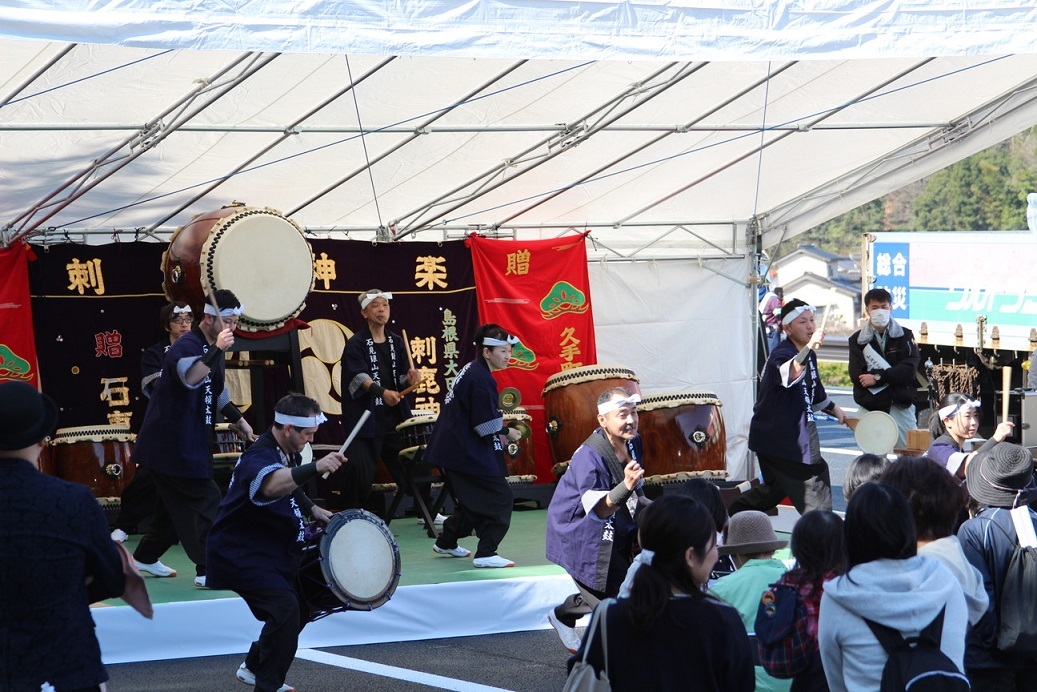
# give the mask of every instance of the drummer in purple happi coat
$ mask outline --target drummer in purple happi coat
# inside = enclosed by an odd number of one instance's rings
[[[398,455],[404,444],[395,427],[411,416],[410,408],[400,391],[421,381],[420,372],[408,366],[407,348],[400,336],[389,331],[391,293],[372,289],[357,296],[366,325],[348,340],[341,358],[342,373],[343,423],[346,431],[351,431],[366,410],[371,413],[347,451],[352,462],[339,476],[336,483],[342,508],[362,508],[369,495],[379,459],[383,460],[395,479],[402,483],[403,474],[398,468]]]
[[[566,570],[575,582],[578,590],[548,614],[548,620],[556,630],[564,646],[574,654],[581,640],[575,629],[576,621],[593,610],[602,599],[617,596],[631,562],[631,550],[637,540],[635,517],[643,497],[642,443],[637,431],[638,421],[637,404],[641,397],[622,386],[602,392],[597,403],[599,426],[575,452],[567,470],[559,480],[548,509],[546,533],[546,558]]]
[[[303,596],[296,587],[301,551],[305,541],[305,515],[326,526],[334,515],[310,501],[301,486],[323,473],[334,473],[347,459],[336,451],[312,463],[300,464],[302,450],[326,419],[315,400],[300,394],[289,394],[276,403],[273,427],[255,441],[236,463],[228,490],[221,504],[209,537],[207,552],[208,584],[211,588],[234,590],[244,599],[254,616],[265,624],[236,673],[238,679],[262,692],[293,689],[284,680],[296,653],[299,633],[309,620],[309,609]]]

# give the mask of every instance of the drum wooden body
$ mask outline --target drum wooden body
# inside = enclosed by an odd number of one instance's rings
[[[231,289],[242,303],[243,311],[238,329],[253,332],[278,329],[301,312],[314,282],[312,251],[299,226],[274,210],[238,206],[225,208],[197,216],[174,233],[162,258],[163,288],[167,299],[189,303],[197,316],[202,315],[206,294],[217,289]]]
[[[358,509],[350,509],[335,515],[326,528],[312,530],[304,551],[298,577],[298,584],[310,611],[310,622],[343,610],[371,610],[385,604],[395,592],[401,573],[401,565],[398,545],[384,522],[370,512]]]
[[[722,404],[714,394],[705,392],[676,392],[645,396],[638,406],[639,420],[638,428],[644,448],[644,465],[646,477],[686,472],[714,471],[717,476],[726,475],[726,431],[720,408]]]
[[[396,432],[402,436],[404,448],[415,447],[426,447],[430,439],[433,428],[439,416],[431,411],[416,409],[412,411],[412,417],[397,425]]]
[[[119,497],[135,474],[135,466],[130,460],[135,437],[126,426],[88,426],[56,430],[51,442],[52,447],[50,459],[54,475],[62,479],[83,484],[90,487],[96,497]]]
[[[548,378],[543,392],[548,440],[555,463],[569,461],[576,450],[597,426],[597,399],[606,390],[613,387],[624,387],[634,392],[639,392],[639,383],[633,371],[622,366],[612,365],[592,365],[563,371]]]
[[[504,438],[504,455],[509,477],[535,475],[535,460],[533,448],[533,441],[531,437],[525,437],[513,443]],[[506,428],[515,423],[524,423],[528,426],[532,419],[523,409],[518,408],[503,415]]]

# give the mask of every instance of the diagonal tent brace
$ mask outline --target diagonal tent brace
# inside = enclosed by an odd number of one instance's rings
[[[401,231],[398,237],[406,237],[434,225],[449,213],[530,172],[545,163],[563,154],[632,112],[642,105],[694,73],[700,66],[683,65],[678,63],[669,63],[640,82],[631,85],[621,93],[609,99],[573,121],[563,130],[539,141],[508,158],[500,164],[466,181],[423,205],[397,217],[393,225]],[[435,211],[442,206],[447,207],[440,211]]]
[[[2,234],[11,243],[30,236],[53,216],[73,203],[92,189],[152,148],[156,147],[167,137],[237,86],[259,71],[277,57],[279,53],[245,53],[207,79],[197,81],[197,86],[135,132],[93,161],[41,200],[30,206],[21,214],[3,227]],[[170,118],[168,125],[163,121]]]

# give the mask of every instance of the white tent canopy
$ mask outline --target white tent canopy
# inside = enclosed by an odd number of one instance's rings
[[[675,334],[652,355],[601,339],[603,348],[660,377],[643,381],[647,390],[672,389],[674,382],[705,382],[724,399],[730,437],[743,441],[752,400],[755,252],[1037,124],[1037,12],[1032,3],[992,0],[978,9],[963,1],[918,0],[895,3],[835,1],[694,3],[532,2],[212,2],[161,0],[61,3],[21,0],[0,9],[0,243],[20,238],[106,240],[117,232],[162,238],[193,216],[237,200],[282,211],[311,232],[358,238],[439,240],[477,231],[504,237],[533,238],[589,230],[592,257],[616,260],[684,258],[667,269],[594,271],[595,285],[658,290],[657,298],[626,306],[638,314],[607,313],[627,299],[618,288],[611,303],[595,298],[595,317],[602,329],[651,330],[674,316],[667,291],[740,325],[733,333]]]

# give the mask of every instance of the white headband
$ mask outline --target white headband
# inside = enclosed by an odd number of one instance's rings
[[[598,415],[604,415],[617,410],[626,405],[635,405],[641,401],[641,396],[637,393],[625,398],[613,399],[607,402],[598,405]]]
[[[806,311],[810,311],[812,313],[816,313],[816,307],[809,305],[797,307],[790,311],[782,320],[782,325],[788,325]]]
[[[392,292],[373,292],[363,294],[359,297],[361,309],[363,310],[367,308],[369,304],[378,298],[385,298],[387,301],[392,299]]]
[[[177,314],[192,313],[192,310],[190,306],[186,306],[182,308],[175,306],[173,308],[173,314]]]
[[[981,401],[976,399],[949,405],[939,409],[938,414],[940,421],[953,416],[958,413],[960,409],[977,408],[981,408]]]
[[[501,346],[513,345],[519,342],[519,338],[514,336],[509,335],[506,340],[502,340],[490,337],[483,337],[482,346],[488,346],[492,347]]]
[[[274,418],[275,422],[282,425],[292,425],[300,429],[316,427],[328,420],[322,411],[313,416],[307,417],[294,416],[275,411]]]
[[[243,311],[242,306],[231,308],[224,308],[219,311],[219,316],[224,317],[240,316]],[[216,309],[212,305],[208,303],[204,305],[204,313],[215,316],[217,315]]]

